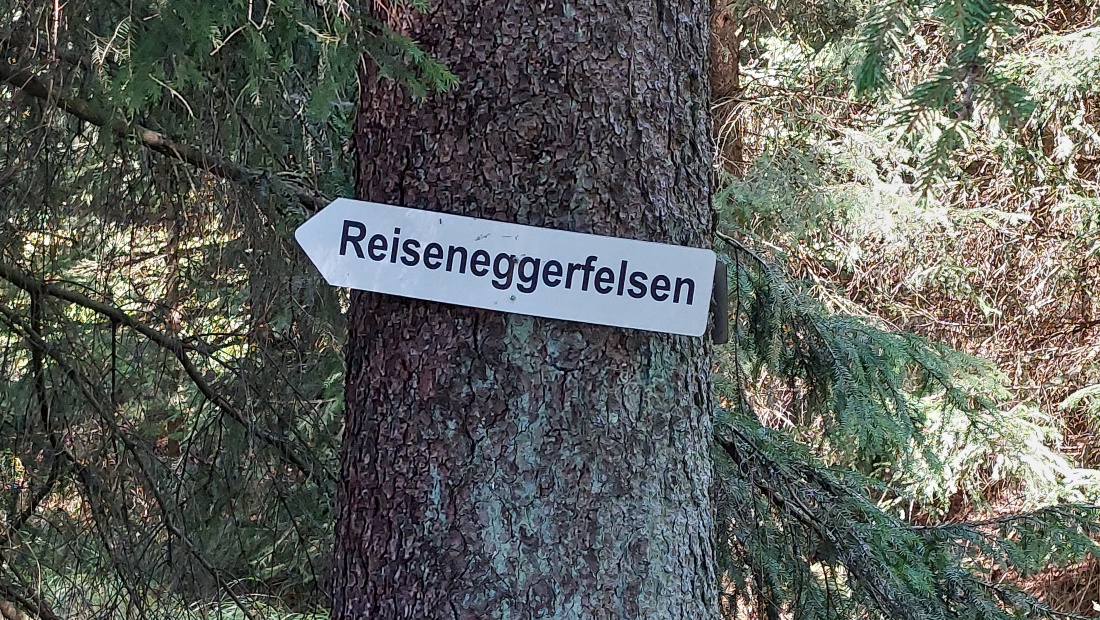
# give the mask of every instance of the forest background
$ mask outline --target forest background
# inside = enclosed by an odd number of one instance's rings
[[[1100,458],[1095,439],[1100,411],[1100,318],[1093,292],[1100,283],[1100,9],[1086,0],[1012,5],[984,0],[744,2],[714,6],[711,63],[716,154],[716,248],[730,264],[733,340],[716,351],[719,403],[715,440],[724,608],[733,617],[995,617],[1001,613],[1095,615],[1100,583],[1095,544]],[[0,613],[6,617],[323,617],[331,559],[334,479],[342,409],[342,292],[326,287],[293,243],[290,231],[331,197],[351,195],[349,146],[360,52],[419,96],[463,85],[415,44],[344,3],[173,0],[153,4],[0,2],[0,450]]]

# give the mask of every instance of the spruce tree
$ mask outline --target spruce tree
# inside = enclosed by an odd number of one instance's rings
[[[714,618],[717,610],[711,507],[709,349],[703,339],[548,320],[363,293],[351,296],[345,430],[339,491],[333,612],[336,618]],[[530,3],[445,1],[425,15],[402,11],[389,16],[468,85],[418,105],[401,85],[365,75],[357,126],[358,196],[362,199],[560,229],[692,246],[708,246],[711,226],[706,82],[703,71],[707,37],[705,4],[694,0],[666,5],[579,3],[544,8]]]

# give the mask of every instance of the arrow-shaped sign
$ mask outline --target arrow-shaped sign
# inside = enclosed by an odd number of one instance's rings
[[[716,258],[711,250],[562,231],[339,198],[297,229],[294,236],[326,280],[332,285],[454,304],[553,318],[695,336],[705,333]]]

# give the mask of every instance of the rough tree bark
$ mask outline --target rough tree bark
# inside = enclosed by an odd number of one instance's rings
[[[349,313],[346,429],[339,496],[333,607],[336,619],[513,618],[588,618],[711,619],[717,610],[712,541],[710,437],[709,346],[704,340],[505,314],[357,292]],[[356,137],[359,198],[532,225],[702,247],[710,240],[707,56],[709,3],[702,0],[527,2],[496,0],[442,0],[432,14],[417,16],[398,9],[386,17],[447,64],[462,80],[456,92],[415,104],[401,87],[364,75]]]
[[[723,0],[718,0],[713,3],[711,16],[710,65],[709,71],[714,129],[720,163],[727,172],[740,177],[744,172],[744,135],[741,75],[741,45],[745,26],[734,12],[738,8],[734,3]]]

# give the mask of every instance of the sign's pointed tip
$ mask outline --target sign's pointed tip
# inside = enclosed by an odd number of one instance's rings
[[[294,232],[294,236],[297,242],[306,250],[308,255],[312,242],[318,236],[311,233],[320,228],[331,218],[332,214],[331,208],[346,199],[338,198],[330,203],[320,210],[315,213],[308,219],[297,227]]]
[[[313,217],[301,224],[295,229],[294,234],[295,239],[300,247],[309,255],[311,249],[309,242],[311,238],[308,232],[318,224],[315,221],[318,215],[314,215]]]

